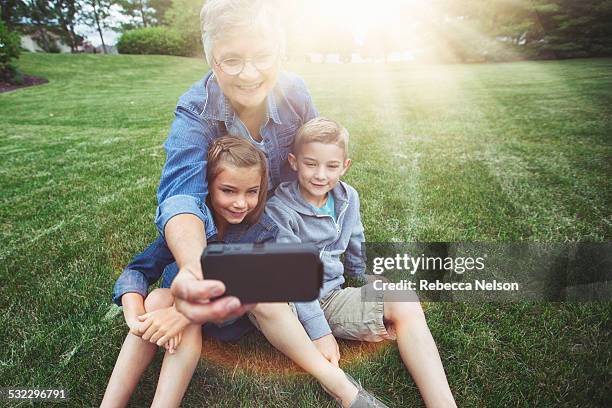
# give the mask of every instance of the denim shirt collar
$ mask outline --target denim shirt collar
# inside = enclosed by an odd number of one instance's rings
[[[228,99],[223,93],[212,71],[205,83],[206,93],[206,101],[203,113],[204,119],[210,119],[224,122],[229,129],[235,120],[236,115]],[[266,117],[262,127],[266,125],[271,118],[277,124],[282,125],[279,115],[275,95],[278,87],[278,83],[273,90],[267,95],[266,100],[267,109],[266,110]],[[279,88],[278,92],[282,92]]]
[[[218,234],[216,233],[207,238],[207,243],[249,243],[272,240],[276,237],[278,226],[267,214],[263,213],[258,222],[254,224],[250,224],[245,221],[238,224],[230,224],[226,232],[223,240],[218,240]]]

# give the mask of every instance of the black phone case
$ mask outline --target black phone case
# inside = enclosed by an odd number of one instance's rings
[[[224,282],[226,289],[225,295],[237,296],[243,303],[272,302],[297,302],[310,301],[318,298],[319,292],[322,285],[323,269],[317,248],[311,244],[211,244],[204,251],[201,258],[202,268],[205,279],[215,279]]]

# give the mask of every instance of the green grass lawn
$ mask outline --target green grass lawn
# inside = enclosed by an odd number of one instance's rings
[[[120,314],[110,306],[111,287],[125,264],[157,236],[153,221],[156,204],[155,192],[164,158],[163,144],[178,96],[208,70],[201,60],[173,57],[24,54],[18,64],[27,74],[48,77],[48,84],[0,95],[0,249],[1,313],[0,387],[67,387],[73,407],[98,405],[127,329]],[[368,241],[606,241],[612,238],[612,59],[478,65],[289,65],[306,80],[320,113],[337,119],[351,131],[353,166],[345,178],[361,193],[363,218]],[[611,407],[612,309],[610,303],[541,303],[501,304],[434,303],[425,310],[459,407]],[[331,401],[315,382],[275,353],[261,336],[254,333],[235,345],[206,344],[207,350],[184,399],[184,406],[261,407],[332,406]],[[423,406],[420,397],[392,342],[378,347],[342,342],[343,367],[393,407]],[[135,406],[146,406],[153,398],[161,353],[144,377],[133,400]]]

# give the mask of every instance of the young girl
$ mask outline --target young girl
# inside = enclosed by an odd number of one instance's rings
[[[171,407],[179,405],[199,359],[202,345],[202,326],[192,323],[174,308],[174,300],[169,288],[178,270],[175,264],[170,265],[164,273],[162,288],[153,290],[147,297],[147,287],[157,281],[163,269],[174,260],[164,240],[160,237],[138,258],[133,261],[119,278],[114,288],[114,300],[124,308],[124,316],[130,331],[126,337],[107,387],[101,407],[126,406],[142,374],[153,358],[158,346],[163,346],[166,350],[152,406]],[[262,152],[245,139],[230,137],[220,137],[209,148],[207,171],[209,190],[206,202],[217,227],[217,233],[207,238],[209,242],[220,240],[230,243],[263,242],[274,241],[279,228],[263,212],[268,181],[266,158]],[[259,327],[270,343],[317,379],[325,389],[343,406],[347,407],[357,402],[366,404],[359,406],[381,406],[373,397],[350,381],[341,369],[331,363],[317,350],[289,305],[284,303],[260,303],[251,312]],[[217,338],[237,337],[246,330],[244,318],[216,329]],[[147,257],[147,253],[155,253],[155,257]]]

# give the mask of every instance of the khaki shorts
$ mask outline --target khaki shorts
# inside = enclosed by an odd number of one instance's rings
[[[333,291],[320,301],[322,309],[335,337],[360,341],[377,342],[387,339],[395,339],[394,333],[388,333],[384,323],[384,310],[383,291],[376,291],[371,283],[361,287],[349,287]],[[361,300],[367,291],[367,299],[377,299],[371,302]]]
[[[395,340],[395,333],[389,333],[384,324],[384,303],[383,299],[384,291],[375,291],[371,283],[362,287],[349,287],[333,291],[320,301],[321,307],[335,337],[359,341],[377,342],[387,339]],[[248,316],[250,320],[257,329],[261,330],[255,316],[249,312]],[[372,302],[362,301],[362,297],[366,294],[362,291],[368,291],[367,299],[377,299]],[[293,303],[288,303],[292,311],[297,317],[297,312]]]

